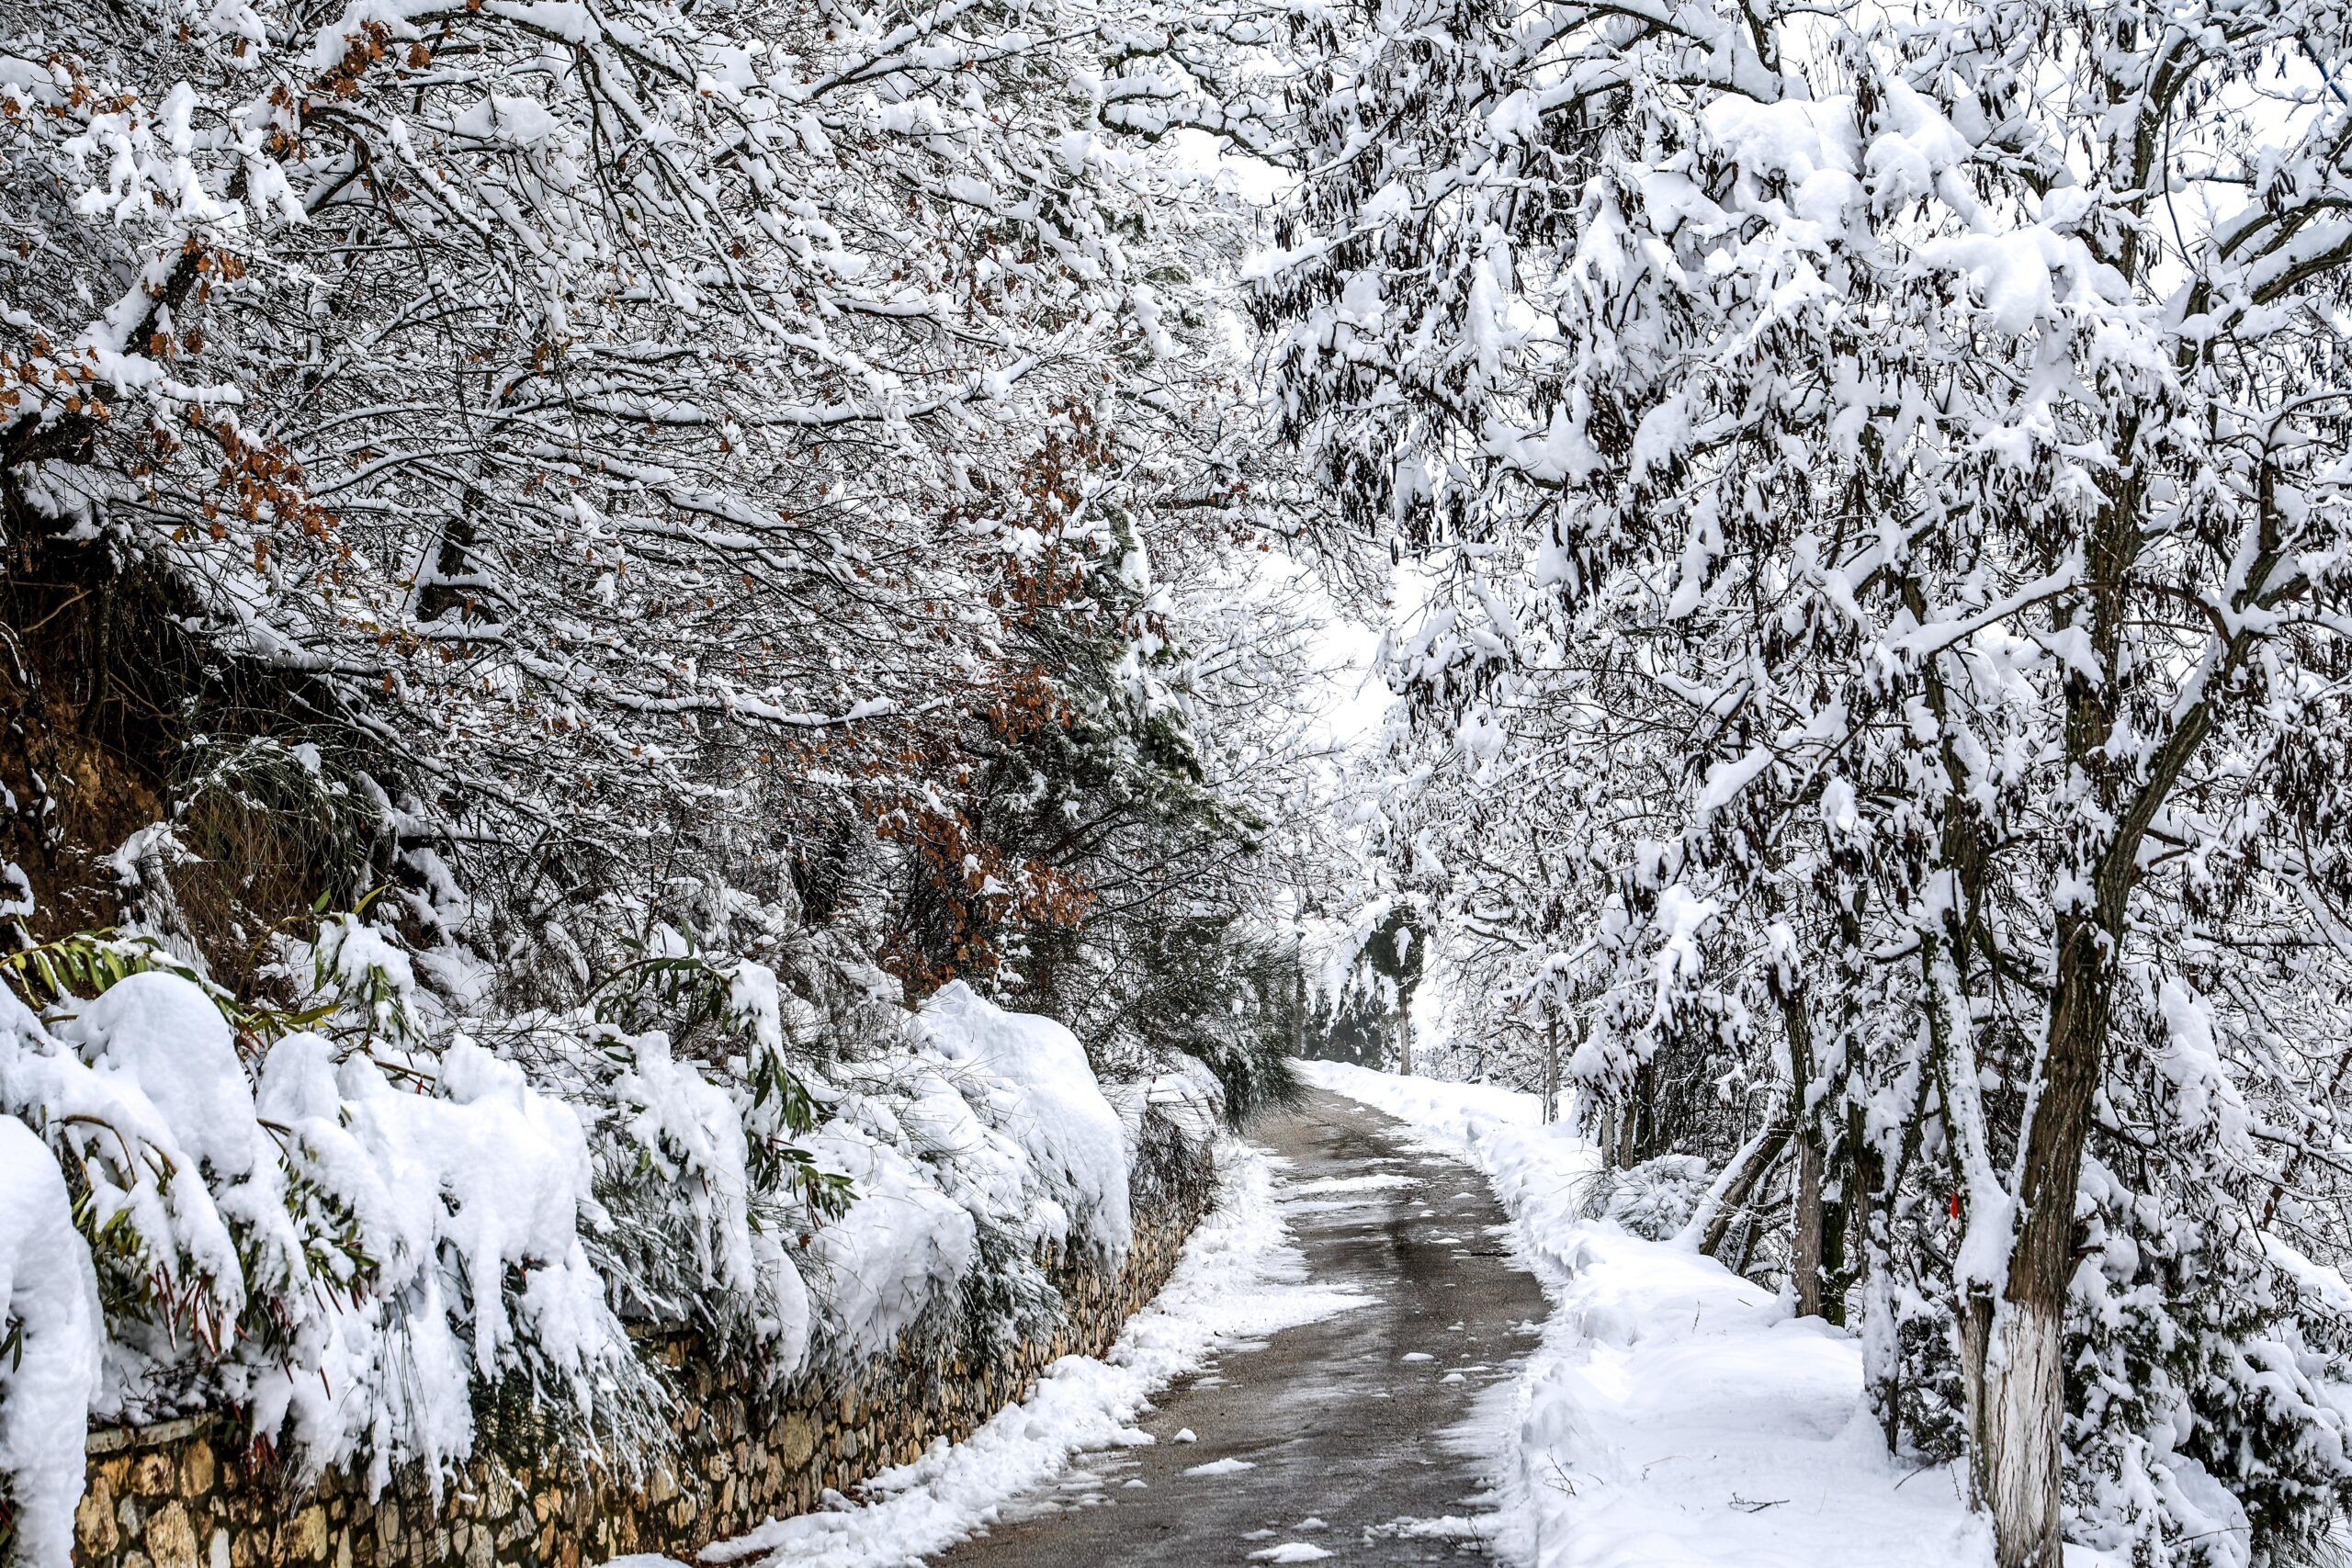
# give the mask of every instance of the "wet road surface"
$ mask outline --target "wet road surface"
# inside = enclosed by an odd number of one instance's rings
[[[1055,1488],[1010,1506],[992,1531],[931,1559],[935,1568],[1249,1568],[1252,1563],[1315,1562],[1347,1568],[1474,1561],[1487,1552],[1477,1517],[1494,1448],[1496,1410],[1515,1366],[1545,1314],[1540,1287],[1511,1260],[1501,1212],[1474,1169],[1410,1147],[1398,1122],[1343,1098],[1315,1089],[1296,1113],[1260,1122],[1250,1139],[1290,1163],[1280,1178],[1284,1213],[1306,1258],[1308,1283],[1368,1295],[1370,1303],[1225,1351],[1206,1371],[1170,1386],[1141,1425],[1158,1439],[1151,1446],[1080,1455]]]

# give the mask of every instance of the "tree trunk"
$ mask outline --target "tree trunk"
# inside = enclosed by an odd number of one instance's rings
[[[1652,1064],[1644,1061],[1634,1071],[1628,1105],[1626,1129],[1621,1153],[1627,1165],[1639,1165],[1657,1154],[1657,1120],[1656,1111],[1655,1072]]]
[[[1797,1185],[1794,1208],[1792,1269],[1795,1290],[1795,1310],[1798,1316],[1822,1316],[1824,1303],[1823,1279],[1825,1257],[1824,1151],[1816,1129],[1809,1124],[1799,1131]]]
[[[1971,1486],[1974,1504],[1993,1517],[1997,1568],[2062,1568],[2063,1307],[2004,1300],[1997,1310],[1990,1296],[1973,1296],[1962,1310],[1962,1337],[1970,1442]]]
[[[1705,1254],[1719,1257],[1736,1219],[1745,1213],[1745,1205],[1783,1153],[1794,1124],[1788,1115],[1776,1116],[1736,1154],[1683,1233]]]
[[[1863,1160],[1860,1156],[1867,1142],[1860,1108],[1848,1105],[1846,1122],[1835,1138],[1824,1128],[1823,1142],[1825,1173],[1822,1201],[1821,1284],[1821,1314],[1826,1322],[1843,1328],[1849,1322],[1849,1293],[1863,1271],[1868,1253],[1858,1246],[1859,1207],[1867,1203]]]
[[[88,698],[80,716],[79,732],[85,739],[96,737],[112,690],[110,685],[115,587],[114,577],[110,574],[101,580],[96,591],[95,612],[90,618],[92,648],[89,663],[91,681]],[[101,560],[98,570],[110,570]]]
[[[1409,997],[1400,996],[1397,1015],[1397,1029],[1399,1057],[1399,1071],[1402,1076],[1412,1076],[1414,1072]]]
[[[2128,586],[2142,543],[2145,472],[2127,463],[2115,468],[2086,542],[2088,631],[2096,675],[2077,671],[2065,682],[2064,760],[2089,783],[2085,801],[2114,824],[2113,834],[2090,867],[2091,900],[2056,912],[2056,964],[2040,1081],[2034,1086],[2017,1165],[2017,1227],[1999,1303],[1972,1298],[1963,1315],[1964,1367],[1971,1405],[1973,1485],[1978,1504],[1992,1515],[1998,1568],[2062,1568],[2061,1450],[2064,1418],[2062,1338],[2068,1282],[2075,1265],[2075,1213],[2083,1154],[2112,1015],[2115,955],[2122,947],[2141,840],[2211,723],[2211,709],[2203,700],[2191,706],[2134,784],[2108,749],[2116,730]],[[1980,906],[1973,884],[1961,908],[1973,913]],[[2216,673],[2209,692],[2227,689],[2227,674]],[[2137,433],[2133,418],[2120,432],[2128,443]]]
[[[1546,1054],[1544,1122],[1547,1124],[1556,1122],[1560,1080],[1558,1023],[1556,1016],[1546,1014]]]
[[[1809,1021],[1802,990],[1785,989],[1777,982],[1786,1028],[1792,1077],[1792,1092],[1798,1160],[1796,1189],[1793,1202],[1792,1273],[1793,1277],[1796,1313],[1800,1316],[1819,1316],[1823,1312],[1825,1248],[1825,1180],[1826,1149],[1819,1117],[1809,1103],[1815,1073]]]
[[[1306,985],[1303,953],[1303,939],[1295,938],[1293,961],[1294,980],[1290,1030],[1290,1054],[1295,1058],[1304,1058],[1306,1010]]]
[[[1997,1311],[1988,1301],[1966,1316],[1984,1319],[1974,1332],[1980,1345],[1967,1359],[1972,1411],[1972,1476],[1978,1502],[1993,1516],[1998,1568],[2062,1568],[2061,1452],[2064,1404],[2061,1346],[2067,1286],[2075,1267],[2075,1204],[2089,1118],[2111,1012],[2112,971],[2106,955],[2115,946],[2098,914],[2072,912],[2060,916],[2059,964],[2042,1081],[2026,1133],[2018,1196],[2022,1215]],[[2100,887],[2100,905],[2112,908],[2119,928],[2124,894],[2118,885]]]

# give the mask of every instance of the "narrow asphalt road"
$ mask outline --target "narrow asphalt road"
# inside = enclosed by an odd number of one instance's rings
[[[933,1559],[935,1568],[1251,1568],[1252,1563],[1322,1562],[1333,1568],[1456,1562],[1485,1552],[1476,1517],[1495,1441],[1478,1395],[1510,1378],[1546,1310],[1539,1285],[1511,1261],[1503,1215],[1475,1170],[1409,1147],[1393,1120],[1330,1093],[1313,1090],[1298,1112],[1254,1127],[1251,1140],[1291,1163],[1281,1178],[1285,1213],[1306,1259],[1309,1283],[1368,1295],[1368,1304],[1226,1351],[1211,1368],[1170,1388],[1143,1425],[1158,1440],[1150,1446],[1081,1456],[1057,1486],[1010,1507],[993,1530]]]

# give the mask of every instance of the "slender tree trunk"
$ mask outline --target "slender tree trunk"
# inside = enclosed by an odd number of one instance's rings
[[[1306,986],[1303,954],[1303,939],[1295,938],[1293,961],[1294,981],[1290,1031],[1291,1055],[1295,1058],[1304,1058],[1306,1010]]]
[[[1800,1316],[1821,1316],[1824,1298],[1826,1149],[1818,1117],[1809,1104],[1815,1071],[1809,1021],[1801,989],[1784,989],[1777,983],[1787,1034],[1792,1079],[1792,1106],[1797,1148],[1797,1179],[1793,1203],[1792,1274],[1793,1278],[1796,1314]]]
[[[1861,1196],[1858,1189],[1861,1169],[1854,1145],[1861,1140],[1859,1111],[1849,1106],[1849,1122],[1833,1139],[1826,1127],[1823,1134],[1824,1188],[1821,1204],[1820,1314],[1826,1322],[1842,1327],[1848,1324],[1848,1296],[1860,1270],[1855,1267],[1855,1246],[1856,1205]]]
[[[1800,1129],[1798,1139],[1797,1187],[1794,1208],[1792,1269],[1795,1290],[1795,1310],[1798,1316],[1820,1316],[1824,1309],[1823,1278],[1825,1257],[1824,1151],[1815,1130],[1809,1124]]]
[[[1644,1062],[1634,1074],[1632,1097],[1629,1105],[1624,1156],[1628,1164],[1638,1164],[1653,1156],[1657,1151],[1658,1133],[1656,1102],[1656,1076],[1652,1063]]]
[[[1794,1125],[1789,1115],[1777,1115],[1738,1152],[1695,1213],[1684,1235],[1708,1255],[1720,1257],[1735,1221],[1745,1213],[1745,1206],[1783,1154]]]
[[[101,581],[96,593],[95,610],[91,619],[90,692],[79,719],[79,733],[86,739],[96,736],[111,692],[111,668],[115,582],[109,564],[100,559],[96,568],[110,574]]]
[[[2141,549],[2144,471],[2125,464],[2113,473],[2086,544],[2087,629],[2098,676],[2076,672],[2065,683],[2065,761],[2088,782],[2087,800],[2116,826],[2090,872],[2091,905],[2061,909],[2055,922],[2056,971],[2043,1057],[2017,1162],[2017,1228],[2000,1300],[1975,1311],[1981,1347],[1968,1361],[1973,1434],[1972,1469],[1977,1500],[1993,1517],[1998,1568],[2062,1568],[2061,1488],[2064,1385],[2061,1354],[2067,1286],[2075,1264],[2074,1213],[2089,1121],[2111,1020],[2115,979],[2111,958],[2122,944],[2141,839],[2210,724],[2211,708],[2199,701],[2183,718],[2135,784],[2127,780],[2109,749],[2125,673],[2122,648],[2128,585]],[[2118,450],[2132,450],[2137,418],[2123,421]],[[2209,689],[2226,690],[2226,674]]]
[[[1556,1016],[1547,1013],[1546,1023],[1546,1055],[1544,1121],[1547,1124],[1556,1122],[1558,1114],[1558,1100],[1560,1086],[1558,1024]]]
[[[1737,1232],[1738,1244],[1729,1259],[1724,1259],[1734,1274],[1744,1274],[1752,1258],[1755,1244],[1761,1229],[1760,1222],[1753,1212],[1747,1212],[1743,1214]]]

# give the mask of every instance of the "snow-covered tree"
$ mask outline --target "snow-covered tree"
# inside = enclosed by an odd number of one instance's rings
[[[1558,956],[1612,942],[1655,964],[1654,1017],[1716,1035],[1736,1012],[1767,1031],[1791,1111],[1800,1300],[1860,1283],[1885,1409],[1901,1404],[1900,1315],[1914,1262],[1951,1324],[1973,1478],[2007,1565],[2056,1562],[2064,1525],[2154,1561],[2266,1561],[2315,1538],[2352,1477],[2318,1347],[2336,1341],[2334,1260],[2292,1198],[2333,1156],[2342,978],[2345,478],[2341,293],[2352,256],[2343,15],[2322,6],[1949,5],[1913,14],[1819,5],[1474,6],[1428,0],[1356,13],[1296,85],[1305,182],[1257,278],[1292,433],[1350,514],[1424,562],[1440,587],[1399,681],[1427,694],[1450,813],[1545,825],[1551,778],[1630,767],[1639,815],[1581,842],[1538,840],[1523,863],[1603,853]],[[2160,1392],[2118,1401],[2081,1368],[2151,1355],[2173,1346]],[[1768,1134],[1729,1162],[1717,1196],[1775,1150]],[[1551,750],[1572,704],[1611,716]]]
[[[111,637],[193,636],[192,661],[250,673],[201,716],[182,775],[238,772],[254,707],[293,707],[335,736],[324,770],[393,796],[387,853],[471,862],[460,881],[513,886],[502,916],[536,939],[535,908],[630,881],[647,836],[715,839],[694,825],[788,820],[847,745],[869,801],[932,785],[914,758],[975,705],[1023,702],[1035,654],[1021,645],[1038,593],[1077,602],[1177,532],[1267,521],[1279,481],[1250,495],[1250,423],[1202,296],[1231,225],[1193,178],[1114,138],[1182,86],[1185,39],[1127,11],[942,5],[884,9],[622,7],[580,15],[489,4],[404,13],[23,7],[8,32],[7,533],[28,558],[23,621],[87,641],[103,671]],[[803,879],[821,874],[824,832],[806,832],[787,857]],[[18,781],[45,810],[41,768]],[[1130,615],[1102,635],[1153,636]]]

